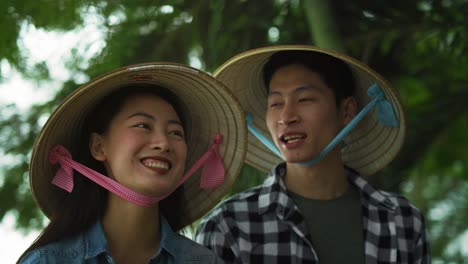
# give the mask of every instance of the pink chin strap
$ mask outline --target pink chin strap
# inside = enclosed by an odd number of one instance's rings
[[[209,189],[214,188],[220,185],[224,182],[225,170],[223,162],[219,154],[218,148],[222,140],[222,134],[217,134],[214,139],[214,143],[183,176],[175,188],[167,193],[158,197],[142,195],[124,186],[112,179],[89,168],[73,160],[69,151],[63,145],[56,145],[49,150],[49,162],[52,164],[60,163],[60,167],[51,183],[70,193],[73,189],[74,185],[73,180],[73,169],[102,187],[128,201],[137,205],[146,207],[154,205],[171,194],[175,189],[181,185],[202,166],[204,165],[200,178],[200,187],[203,189]]]

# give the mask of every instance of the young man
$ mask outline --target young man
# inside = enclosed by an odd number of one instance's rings
[[[252,134],[249,140],[247,162],[261,170],[272,170],[262,185],[238,194],[224,202],[201,223],[196,236],[196,241],[212,249],[228,263],[429,263],[429,249],[423,217],[419,210],[403,197],[373,188],[363,177],[372,175],[387,165],[396,155],[404,142],[405,128],[404,113],[398,96],[382,77],[363,64],[345,55],[309,46],[275,46],[248,51],[231,59],[220,67],[214,74],[237,96],[247,113],[247,123]],[[262,135],[269,132],[271,139]],[[280,162],[276,155],[285,161]]]

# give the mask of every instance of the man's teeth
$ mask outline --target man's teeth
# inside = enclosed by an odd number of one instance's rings
[[[143,163],[145,164],[144,165],[151,168],[156,168],[167,169],[165,170],[169,169],[169,164],[167,162],[159,161],[147,161]]]
[[[302,135],[288,135],[283,137],[283,141],[288,142],[286,143],[291,143],[296,142],[304,138],[304,136]]]

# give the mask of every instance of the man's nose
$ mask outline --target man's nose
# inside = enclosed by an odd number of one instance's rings
[[[296,110],[297,110],[293,105],[289,104],[285,104],[283,108],[281,113],[280,118],[278,121],[279,124],[284,126],[293,124],[299,122],[300,118]]]

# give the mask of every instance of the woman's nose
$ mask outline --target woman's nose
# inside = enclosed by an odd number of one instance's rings
[[[171,146],[170,148],[170,143],[168,138],[167,135],[163,134],[164,135],[159,134],[154,136],[153,137],[151,144],[151,148],[163,152],[170,152]]]

